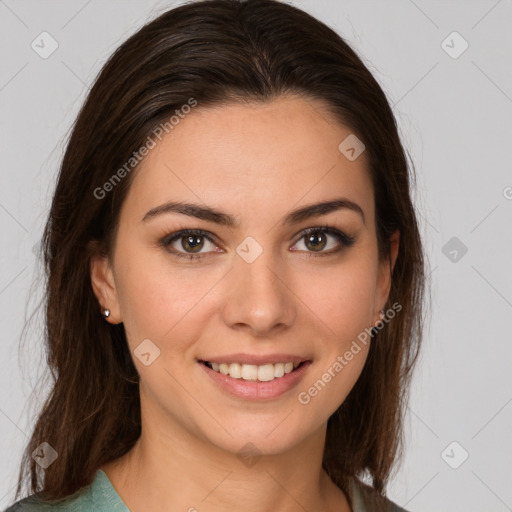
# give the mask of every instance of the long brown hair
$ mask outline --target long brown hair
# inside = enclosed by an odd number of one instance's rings
[[[52,377],[51,391],[40,412],[22,460],[16,496],[21,496],[24,479],[30,477],[30,491],[49,501],[67,497],[91,483],[98,468],[126,453],[133,447],[141,432],[138,375],[129,351],[123,325],[111,325],[103,320],[90,281],[90,259],[95,250],[110,255],[122,204],[137,168],[125,166],[153,132],[193,97],[198,107],[240,101],[268,101],[288,93],[325,101],[334,117],[344,124],[365,144],[374,191],[379,257],[389,258],[389,236],[399,229],[400,242],[388,304],[400,303],[402,311],[374,336],[363,372],[341,407],[329,418],[323,466],[336,484],[346,490],[349,477],[369,477],[375,490],[384,496],[387,481],[402,452],[403,422],[412,369],[418,356],[422,335],[425,279],[424,256],[410,190],[413,171],[400,140],[394,115],[380,86],[358,56],[337,33],[302,10],[277,0],[206,0],[182,5],[158,16],[123,43],[103,66],[76,120],[64,154],[42,242],[45,274],[45,346]],[[57,460],[43,471],[30,454],[45,441],[59,454]],[[123,166],[122,180],[110,181]]]

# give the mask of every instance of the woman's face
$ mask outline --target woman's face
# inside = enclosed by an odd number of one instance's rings
[[[354,160],[351,150],[340,152],[339,146],[352,132],[323,113],[321,102],[288,96],[269,103],[202,108],[200,104],[149,152],[138,170],[122,208],[114,250],[109,267],[106,260],[95,259],[92,268],[93,286],[102,306],[111,309],[111,323],[124,322],[132,357],[140,375],[142,409],[160,429],[177,428],[224,450],[236,452],[250,442],[262,453],[277,453],[289,449],[324,428],[330,415],[340,406],[359,377],[368,354],[369,338],[360,335],[376,323],[389,291],[389,261],[379,265],[374,216],[374,195],[365,151]],[[172,237],[182,229],[197,230],[191,234]]]

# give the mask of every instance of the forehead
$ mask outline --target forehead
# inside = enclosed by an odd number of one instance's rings
[[[353,134],[349,127],[342,124],[329,114],[325,104],[317,100],[288,96],[265,103],[231,103],[224,105],[201,107],[200,102],[190,114],[184,115],[170,133],[164,136],[147,155],[137,170],[125,203],[130,213],[139,216],[152,207],[171,200],[183,200],[206,203],[243,216],[244,207],[249,211],[284,213],[294,206],[344,196],[360,204],[369,218],[373,217],[373,189],[367,167],[367,157],[365,151],[356,160],[349,160],[339,148],[340,144]]]

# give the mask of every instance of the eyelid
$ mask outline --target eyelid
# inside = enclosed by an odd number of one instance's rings
[[[215,235],[202,229],[182,228],[178,230],[166,235],[159,241],[159,245],[170,252],[175,256],[179,257],[183,257],[191,259],[199,259],[210,253],[189,253],[176,250],[170,247],[174,241],[184,237],[193,235],[205,238],[215,245],[218,246]]]
[[[297,235],[297,240],[295,243],[305,236],[309,234],[322,231],[327,233],[338,238],[342,238],[342,242],[348,245],[354,242],[355,237],[350,236],[341,230],[327,225],[319,225],[303,229]]]
[[[355,237],[349,235],[337,228],[326,225],[319,225],[302,229],[294,238],[296,239],[293,245],[297,244],[300,240],[309,234],[317,232],[324,232],[338,239],[340,245],[335,249],[331,249],[328,251],[296,251],[303,252],[312,257],[322,256],[337,253],[346,248],[350,247],[355,241]],[[170,248],[170,245],[176,240],[186,236],[195,235],[205,238],[218,247],[217,237],[213,234],[205,230],[180,227],[180,229],[164,236],[159,242],[159,245],[165,248],[175,256],[198,260],[212,253],[213,251],[202,253],[189,253],[175,250]]]

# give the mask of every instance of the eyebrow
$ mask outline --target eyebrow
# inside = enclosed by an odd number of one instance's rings
[[[142,219],[142,222],[146,222],[158,216],[169,213],[178,213],[232,228],[239,226],[239,222],[235,217],[208,206],[203,206],[198,204],[182,202],[169,202],[158,206],[148,211]],[[305,206],[294,210],[287,214],[281,222],[282,225],[291,224],[296,224],[312,217],[326,215],[333,212],[344,209],[352,210],[360,215],[365,224],[365,218],[363,209],[356,203],[346,198],[338,198],[326,201]]]

